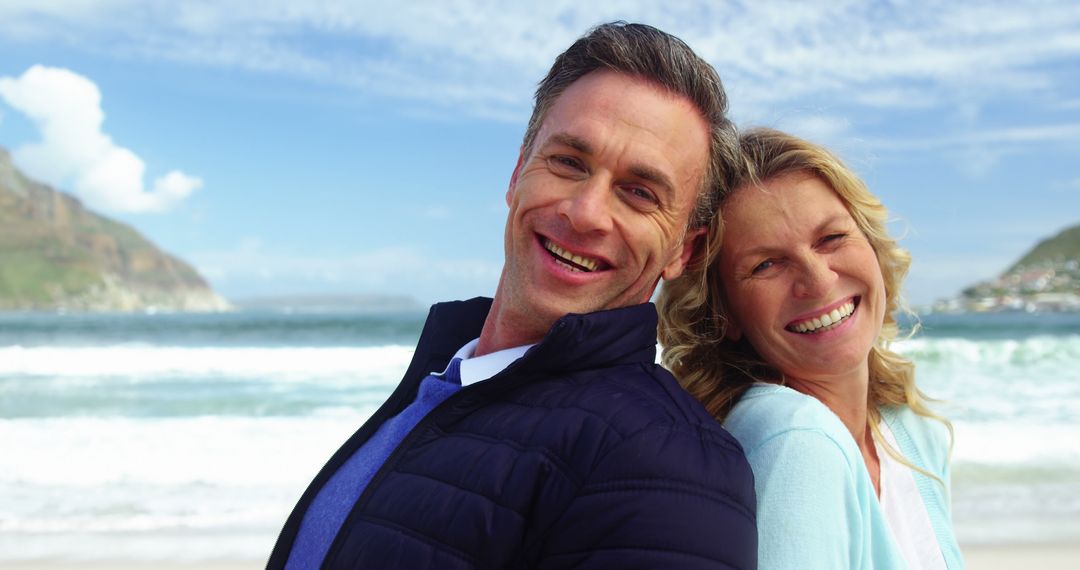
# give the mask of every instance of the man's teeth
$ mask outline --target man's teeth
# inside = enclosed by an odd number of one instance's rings
[[[848,317],[853,313],[855,306],[854,301],[850,301],[826,314],[796,324],[788,327],[795,332],[804,333],[821,332],[832,328]]]
[[[598,261],[580,256],[567,251],[548,240],[545,240],[545,248],[563,261],[569,262],[564,265],[575,271],[595,271],[599,265]]]

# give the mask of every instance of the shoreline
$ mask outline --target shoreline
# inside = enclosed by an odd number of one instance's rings
[[[1080,560],[1080,542],[1055,542],[1049,543],[971,544],[961,546],[966,566],[969,570],[1002,570],[1020,568],[1037,568],[1041,570],[1063,570],[1076,568],[1077,561]]]

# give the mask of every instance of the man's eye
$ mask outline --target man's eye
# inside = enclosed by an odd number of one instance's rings
[[[573,157],[564,155],[554,155],[549,158],[549,162],[555,170],[564,171],[571,171],[580,172],[585,170],[581,162],[577,159]]]
[[[629,185],[622,188],[625,194],[631,198],[633,202],[649,209],[655,208],[659,203],[657,196],[646,187],[640,186]]]

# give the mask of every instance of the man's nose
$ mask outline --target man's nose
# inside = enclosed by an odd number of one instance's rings
[[[827,296],[831,291],[838,277],[837,273],[833,269],[830,264],[828,258],[811,253],[799,262],[800,270],[793,287],[794,295],[801,298],[818,298]]]
[[[600,176],[593,176],[571,190],[571,194],[564,198],[559,205],[558,213],[566,218],[574,230],[580,233],[603,232],[612,231],[613,225],[611,207],[611,202],[613,195],[610,184]]]

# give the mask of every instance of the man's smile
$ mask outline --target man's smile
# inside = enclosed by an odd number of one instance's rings
[[[572,271],[587,272],[596,271],[603,263],[599,260],[590,258],[575,254],[562,248],[549,239],[541,237],[543,247],[560,263],[568,268]]]

